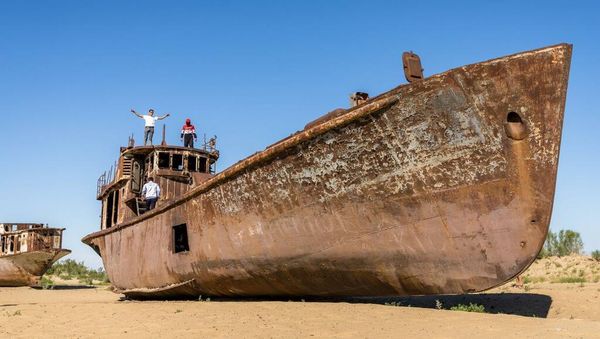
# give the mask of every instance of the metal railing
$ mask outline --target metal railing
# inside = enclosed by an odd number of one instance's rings
[[[216,148],[216,143],[217,137],[216,135],[211,138],[207,141],[206,136],[206,134],[204,134],[202,148],[203,150],[211,153],[216,152],[218,152]]]
[[[116,177],[118,163],[119,162],[115,161],[114,165],[110,167],[109,171],[105,171],[102,175],[101,174],[97,181],[97,196],[99,196],[102,192],[104,187],[114,182]]]

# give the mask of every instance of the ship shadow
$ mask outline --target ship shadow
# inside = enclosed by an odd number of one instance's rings
[[[410,296],[402,297],[364,297],[342,298],[337,300],[341,302],[378,304],[391,306],[408,307],[414,307],[447,310],[455,308],[464,308],[470,305],[480,305],[484,307],[483,313],[498,314],[509,314],[522,316],[546,318],[552,303],[552,298],[548,295],[529,293],[484,293],[482,294],[444,295]]]
[[[402,307],[413,307],[446,310],[450,310],[455,307],[462,308],[471,305],[480,305],[484,307],[483,313],[496,314],[507,314],[531,317],[547,318],[552,301],[552,298],[548,295],[529,293],[484,293],[480,294],[446,295],[411,296],[399,297],[305,297],[283,298],[278,297],[266,298],[213,298],[210,300],[218,302],[237,301],[278,301],[301,302],[318,302],[372,304]]]
[[[88,289],[92,289],[96,288],[95,286],[83,285],[53,285],[46,288],[44,288],[41,286],[31,286],[31,288],[39,290],[44,290],[42,289],[51,290],[71,290]]]

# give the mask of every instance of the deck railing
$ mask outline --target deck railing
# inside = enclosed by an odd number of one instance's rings
[[[109,171],[105,171],[102,175],[101,174],[97,181],[97,196],[101,195],[102,192],[104,188],[105,187],[109,185],[115,181],[116,177],[118,162],[119,161],[115,161],[114,165],[110,167]]]

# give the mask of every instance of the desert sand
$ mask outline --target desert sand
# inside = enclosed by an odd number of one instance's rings
[[[58,337],[77,338],[100,337],[148,337],[152,338],[215,337],[362,337],[382,338],[415,336],[439,338],[460,337],[548,337],[600,338],[600,282],[593,282],[600,267],[600,263],[582,259],[559,258],[537,262],[523,275],[527,283],[521,289],[510,284],[483,293],[453,296],[422,296],[398,298],[285,299],[275,300],[240,299],[215,299],[200,301],[130,301],[104,287],[58,286],[54,289],[0,288],[0,337]],[[470,303],[483,305],[486,313],[477,313],[449,310],[452,306]],[[561,274],[583,276],[586,282],[572,283],[551,282]]]

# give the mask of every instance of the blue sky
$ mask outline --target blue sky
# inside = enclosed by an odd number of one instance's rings
[[[130,107],[142,112],[152,106],[159,114],[172,113],[166,121],[169,142],[178,143],[177,127],[189,116],[202,133],[216,134],[221,155],[220,170],[303,127],[305,123],[335,108],[348,106],[348,94],[360,90],[376,95],[404,82],[400,53],[411,49],[421,56],[427,76],[462,65],[566,41],[574,45],[552,229],[570,228],[581,232],[587,251],[600,248],[599,218],[594,214],[599,205],[600,182],[598,178],[600,115],[596,99],[600,93],[600,42],[599,6],[591,2],[538,1],[454,2],[344,1],[181,1],[175,2],[79,1],[0,2],[0,221],[39,221],[67,227],[64,245],[74,251],[71,257],[98,268],[102,263],[93,251],[80,243],[81,237],[99,228],[99,204],[95,199],[97,177],[117,158],[119,146],[126,144],[129,133],[141,140],[142,122],[129,113]]]

